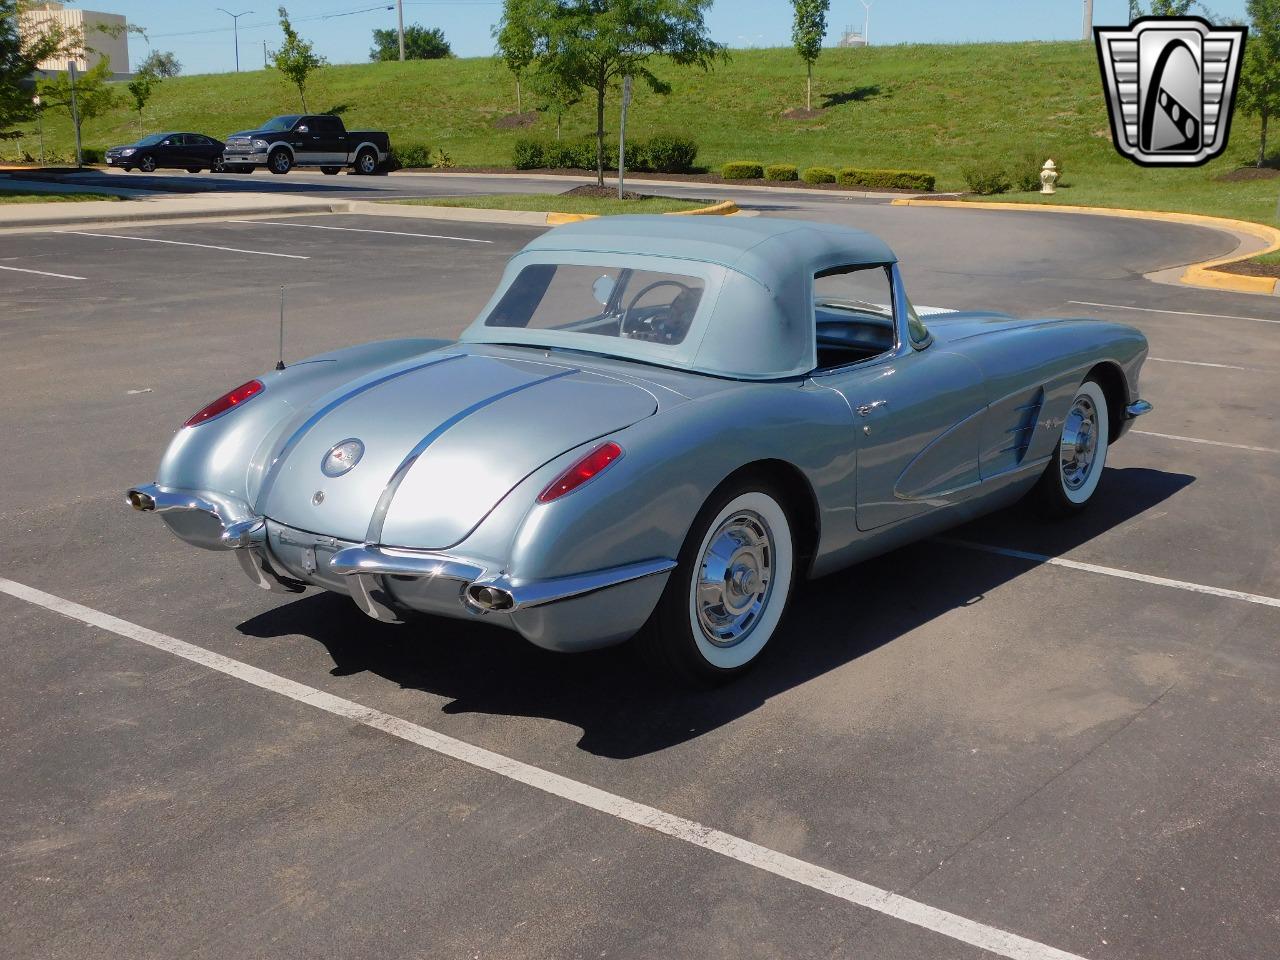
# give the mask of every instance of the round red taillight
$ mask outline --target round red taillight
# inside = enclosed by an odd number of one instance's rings
[[[598,446],[567,469],[542,491],[538,498],[539,503],[549,503],[572,491],[596,476],[622,456],[624,450],[617,444],[611,441]]]
[[[260,380],[254,379],[235,388],[202,409],[185,422],[184,427],[192,427],[219,415],[232,408],[243,403],[259,393],[264,389],[264,385]]]

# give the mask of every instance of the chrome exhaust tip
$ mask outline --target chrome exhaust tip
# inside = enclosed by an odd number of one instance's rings
[[[476,609],[486,612],[499,612],[511,610],[515,605],[515,599],[510,592],[502,588],[480,583],[472,583],[465,589],[465,596],[468,603]]]
[[[136,489],[131,489],[126,494],[125,500],[133,509],[143,512],[147,512],[154,511],[156,506],[154,498],[148,494]]]

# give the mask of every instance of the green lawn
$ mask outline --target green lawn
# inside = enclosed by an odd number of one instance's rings
[[[456,197],[428,198],[386,202],[420,205],[455,207],[604,215],[623,214],[658,214],[706,207],[708,202],[683,200],[659,197],[620,201],[615,199],[549,194],[503,194]]]
[[[9,203],[73,202],[78,201],[117,201],[123,198],[117,196],[92,193],[68,193],[34,192],[4,188],[0,188],[0,204]]]
[[[824,50],[815,67],[815,106],[824,107],[816,118],[788,119],[783,112],[803,105],[804,68],[791,49],[740,50],[709,73],[658,63],[654,72],[673,84],[673,93],[663,98],[638,85],[628,124],[635,137],[661,132],[691,134],[700,144],[699,164],[712,168],[736,159],[815,165],[925,169],[938,174],[938,190],[964,190],[963,168],[981,160],[1011,161],[1028,151],[1056,160],[1064,169],[1063,188],[1051,202],[1199,212],[1275,223],[1280,181],[1219,182],[1216,177],[1257,158],[1258,120],[1237,114],[1227,155],[1204,167],[1190,170],[1153,170],[1136,166],[1113,150],[1093,43],[911,45]],[[338,110],[350,128],[388,129],[394,143],[421,143],[444,150],[459,166],[508,166],[517,136],[554,137],[555,120],[540,113],[531,128],[499,128],[497,121],[516,111],[512,77],[491,58],[332,66],[317,72],[308,95],[311,110]],[[297,95],[273,69],[240,73],[184,77],[162,83],[146,111],[146,130],[191,129],[219,136],[254,126],[272,114],[300,111]],[[136,117],[124,105],[85,126],[85,145],[104,147],[137,137]],[[70,120],[48,110],[44,123],[47,147],[62,156],[71,152]],[[586,136],[594,127],[594,105],[584,101],[565,118],[565,136]],[[11,155],[35,149],[35,129],[0,147]],[[607,105],[611,138],[616,138],[617,94]],[[1038,194],[1006,194],[997,199],[1043,202]]]

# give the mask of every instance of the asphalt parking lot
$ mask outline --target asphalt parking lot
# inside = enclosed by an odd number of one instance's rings
[[[228,557],[191,550],[121,503],[125,487],[150,478],[167,439],[191,411],[275,362],[280,286],[287,288],[286,361],[372,338],[456,335],[486,300],[502,264],[537,229],[351,215],[34,233],[0,237],[0,437],[0,643],[6,666],[0,678],[0,934],[10,957],[563,957],[1148,958],[1263,958],[1280,944],[1280,421],[1280,307],[1277,300],[1151,283],[1143,273],[1227,252],[1233,241],[1207,229],[1099,218],[824,203],[769,202],[766,208],[873,229],[897,250],[916,303],[1037,315],[1095,315],[1136,324],[1152,342],[1142,390],[1157,409],[1112,450],[1098,498],[1080,521],[1050,527],[1017,509],[805,586],[759,669],[733,687],[697,693],[667,689],[624,648],[559,657],[480,624],[428,620],[392,627],[368,621],[346,598],[314,592],[288,598],[256,592]]]

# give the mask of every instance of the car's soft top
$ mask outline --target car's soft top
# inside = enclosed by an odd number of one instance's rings
[[[574,348],[719,375],[750,379],[772,379],[808,373],[816,364],[816,348],[810,295],[812,275],[832,267],[892,263],[897,259],[886,244],[866,232],[831,225],[786,219],[656,216],[603,217],[556,228],[534,239],[510,261],[494,297],[462,336],[463,341]],[[602,338],[566,330],[541,330],[486,326],[485,320],[524,268],[547,263],[658,270],[698,276],[707,288],[684,342],[670,345]]]

